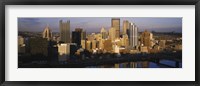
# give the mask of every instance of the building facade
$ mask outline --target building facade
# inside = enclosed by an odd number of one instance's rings
[[[148,46],[146,47],[150,48],[152,44],[151,45],[151,40],[153,37],[151,33],[146,30],[143,32],[142,31],[141,38],[141,44],[144,46]]]
[[[65,43],[61,44],[58,44],[58,60],[59,62],[66,61],[67,61],[68,57],[69,59],[70,53],[70,43]]]
[[[120,38],[120,19],[118,18],[112,18],[111,23],[111,27],[115,29],[116,33],[116,38]]]
[[[109,31],[109,38],[112,40],[110,41],[114,41],[116,38],[116,32],[115,28],[111,28]]]
[[[129,29],[129,21],[125,20],[123,22],[123,34],[127,34],[127,30]]]
[[[80,48],[81,45],[81,40],[85,40],[86,38],[86,32],[84,32],[82,28],[76,28],[75,31],[72,31],[72,43],[76,43]]]
[[[106,39],[108,36],[108,34],[104,27],[102,27],[100,32],[102,36],[102,39]]]
[[[70,43],[70,21],[64,22],[61,20],[59,21],[60,35],[60,41],[64,42],[65,43]]]
[[[130,47],[135,48],[138,44],[138,30],[137,26],[133,23],[129,23],[129,27],[130,26],[128,31],[129,43]]]

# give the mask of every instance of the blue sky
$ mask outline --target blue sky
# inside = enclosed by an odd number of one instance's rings
[[[59,32],[59,20],[61,20],[65,21],[70,20],[70,28],[72,32],[75,28],[82,28],[88,32],[99,32],[101,28],[102,27],[103,27],[107,30],[110,29],[111,25],[111,17],[70,17],[60,18],[62,17],[58,18],[18,18],[18,30],[20,31],[24,31],[39,32],[43,31],[47,24],[49,25],[51,30],[54,32]],[[124,20],[128,20],[129,22],[133,22],[138,27],[140,32],[145,30],[152,31],[152,30],[158,32],[173,32],[171,31],[178,32],[182,32],[182,18],[180,17],[175,17],[171,18],[165,17],[164,18],[160,17],[117,17],[120,18],[120,27],[121,25],[120,31],[122,31],[122,25]]]

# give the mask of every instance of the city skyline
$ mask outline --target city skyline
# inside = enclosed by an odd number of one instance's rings
[[[81,67],[90,68],[155,68],[182,68],[182,33],[177,33],[174,31],[181,32],[183,31],[178,29],[178,27],[182,27],[180,22],[181,18],[174,18],[164,19],[156,18],[150,19],[143,24],[147,27],[155,26],[153,27],[157,29],[153,29],[151,30],[146,28],[142,30],[141,29],[138,24],[127,19],[134,19],[132,18],[112,18],[109,20],[100,20],[103,19],[100,16],[98,19],[89,17],[88,19],[84,18],[74,18],[80,20],[69,19],[67,20],[61,19],[58,21],[58,18],[49,18],[50,25],[45,19],[38,18],[24,19],[19,19],[19,27],[22,27],[21,23],[23,23],[24,27],[33,28],[29,32],[23,31],[18,30],[18,67],[22,68],[31,67],[40,67],[77,68],[83,68]],[[43,31],[37,32],[31,31],[32,30],[38,31],[35,28],[44,23],[42,22],[47,22],[46,27],[43,28]],[[55,28],[58,27],[58,29],[54,29],[58,33],[53,34],[53,26],[55,21],[60,23],[57,27],[55,24]],[[77,25],[78,23],[83,24],[85,27]],[[107,24],[109,24],[109,29],[105,29]],[[99,27],[96,29],[88,29],[93,27]],[[83,23],[83,19],[88,22]],[[172,29],[164,29],[168,27]],[[108,18],[103,18],[104,19],[110,19]],[[175,26],[177,29],[174,30]],[[105,22],[109,21],[110,23]],[[36,26],[29,26],[34,25]]]
[[[62,20],[65,22],[69,20],[70,22],[70,27],[71,31],[75,30],[75,28],[82,28],[88,32],[100,32],[100,30],[103,26],[106,30],[109,30],[111,27],[111,21],[112,17],[65,17],[62,18],[18,18],[18,27],[19,31],[39,32],[41,32],[44,30],[42,29],[46,27],[47,23],[52,31],[53,32],[59,32],[59,21]],[[172,18],[154,17],[116,17],[120,19],[120,32],[124,31],[123,30],[123,21],[127,20],[131,22],[133,22],[138,26],[139,30],[139,32],[141,32],[145,30],[151,31],[162,32],[173,32],[182,33],[182,18],[180,17]]]

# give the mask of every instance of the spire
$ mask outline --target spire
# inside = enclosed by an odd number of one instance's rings
[[[106,32],[105,28],[103,27],[102,27],[100,32]]]
[[[43,32],[43,38],[48,38],[46,39],[50,40],[52,36],[52,33],[49,27],[49,24],[47,24]]]

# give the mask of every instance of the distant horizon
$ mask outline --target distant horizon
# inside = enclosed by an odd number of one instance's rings
[[[135,23],[135,25],[139,28],[139,32],[144,32],[142,31],[146,30],[150,32],[154,31],[157,32],[169,32],[182,33],[182,18],[180,17],[173,17],[169,18],[161,17],[72,17],[48,18],[42,17],[44,18],[18,18],[18,31],[23,32],[42,32],[47,25],[48,24],[52,32],[60,32],[59,25],[59,20],[67,21],[68,19],[70,22],[70,32],[74,31],[76,27],[77,28],[83,28],[84,31],[85,29],[87,33],[95,33],[100,32],[101,28],[103,27],[108,31],[111,27],[111,19],[114,18],[120,18],[120,32],[124,31],[123,30],[123,22],[124,20],[128,20],[130,22]]]

